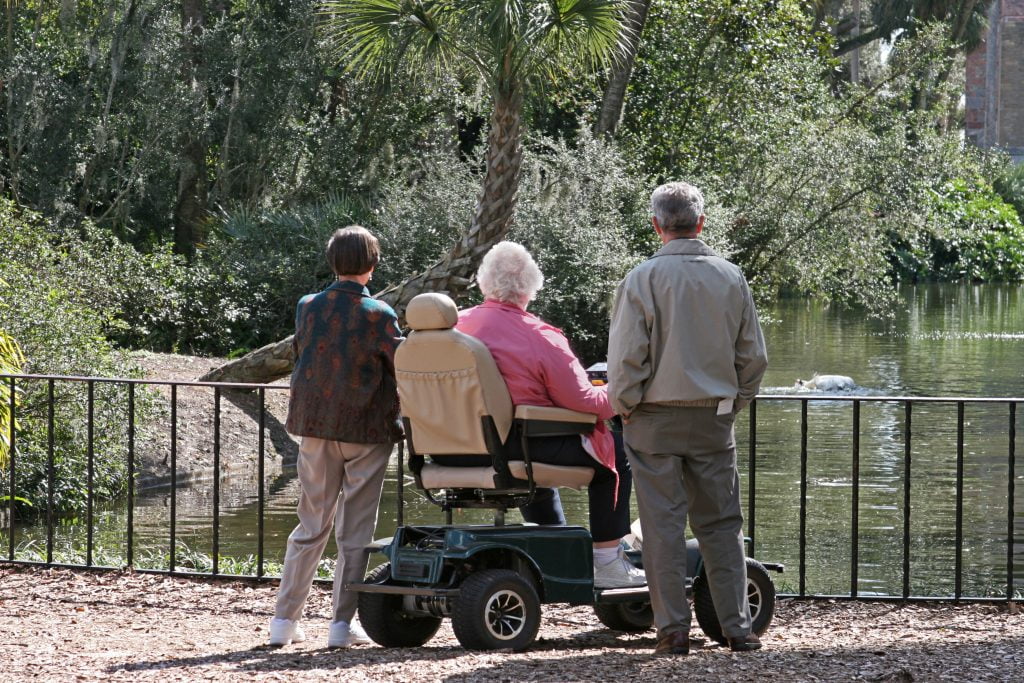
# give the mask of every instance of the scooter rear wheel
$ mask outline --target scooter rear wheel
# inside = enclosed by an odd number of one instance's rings
[[[752,624],[751,631],[760,636],[767,630],[773,618],[775,606],[776,590],[767,569],[759,562],[751,558],[746,558],[747,592]],[[693,581],[693,602],[694,612],[698,623],[706,636],[725,646],[727,640],[722,630],[715,608],[706,574],[702,571]]]
[[[630,603],[615,603],[611,604],[601,603],[594,604],[594,611],[601,623],[611,629],[632,633],[642,632],[650,629],[653,624],[653,612],[649,602],[634,602]]]
[[[359,593],[358,610],[361,624],[368,636],[375,642],[384,647],[417,647],[429,641],[436,633],[443,620],[439,617],[411,614],[403,610],[403,596],[375,593]],[[390,563],[385,563],[372,570],[366,579],[366,583],[386,583],[390,576]]]

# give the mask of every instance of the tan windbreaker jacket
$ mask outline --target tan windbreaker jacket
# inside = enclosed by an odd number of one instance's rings
[[[646,261],[633,269],[618,287],[613,310],[608,353],[609,398],[618,415],[629,416],[640,403],[679,405],[714,405],[722,399],[736,399],[735,411],[745,406],[754,398],[767,365],[765,342],[747,282],[739,268],[719,256],[701,240],[681,238],[670,241]]]

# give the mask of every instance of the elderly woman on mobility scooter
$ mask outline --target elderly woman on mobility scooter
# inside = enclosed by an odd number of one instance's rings
[[[529,252],[521,245],[509,241],[498,243],[485,256],[477,274],[477,283],[485,299],[482,304],[460,312],[456,329],[480,340],[490,351],[516,405],[551,406],[596,414],[599,420],[592,434],[532,438],[530,445],[530,459],[545,464],[594,467],[594,476],[588,488],[590,529],[594,543],[594,584],[596,588],[620,588],[646,585],[645,573],[634,566],[620,550],[620,540],[630,531],[630,501],[632,478],[620,435],[610,432],[602,421],[613,416],[605,387],[593,386],[562,332],[525,310],[543,285],[544,277]],[[555,489],[539,489],[535,500],[521,509],[525,520],[541,524],[565,524],[559,499]],[[479,465],[479,458],[466,455],[461,464]]]

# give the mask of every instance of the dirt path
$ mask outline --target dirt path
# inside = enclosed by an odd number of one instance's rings
[[[325,646],[330,593],[316,587],[306,610],[307,643],[278,649],[263,646],[274,597],[275,586],[187,580],[150,575],[0,567],[0,665],[4,680],[146,681],[241,680],[421,681],[583,681],[676,680],[731,681],[1019,681],[1024,679],[1024,615],[1005,606],[897,605],[876,603],[779,601],[776,619],[765,638],[765,650],[740,656],[712,646],[682,658],[652,656],[653,632],[633,636],[604,629],[588,607],[545,606],[540,638],[528,652],[469,652],[460,648],[447,622],[425,648],[385,649],[374,646],[328,651]]]

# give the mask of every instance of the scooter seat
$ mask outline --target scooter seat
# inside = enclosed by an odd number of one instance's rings
[[[423,486],[427,489],[454,489],[458,488],[481,489],[495,489],[495,469],[489,466],[471,467],[454,467],[439,465],[435,463],[424,463],[420,475]],[[595,471],[589,467],[560,466],[534,462],[532,466],[535,485],[541,487],[564,487],[578,490],[588,486]],[[528,480],[524,461],[509,461],[509,470],[515,479]]]

